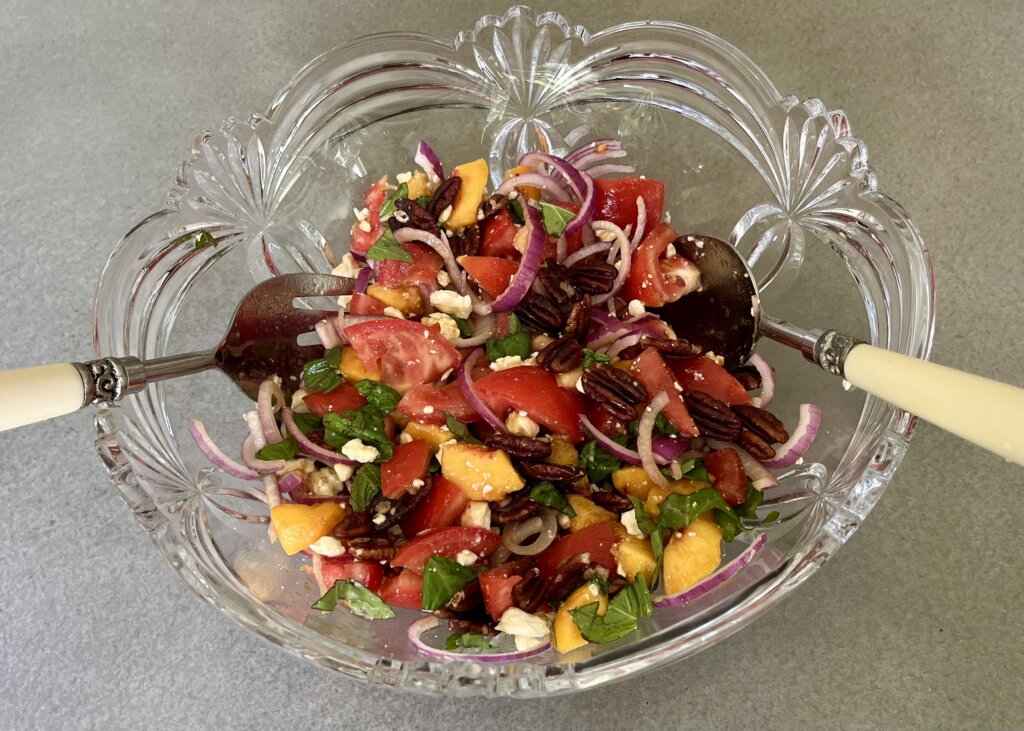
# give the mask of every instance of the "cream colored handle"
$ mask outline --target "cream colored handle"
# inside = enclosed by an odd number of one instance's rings
[[[0,431],[4,431],[69,413],[82,408],[85,391],[82,375],[71,363],[63,363],[0,372]]]
[[[860,343],[850,350],[844,363],[844,376],[849,382],[865,391],[896,405],[945,430],[1018,464],[1024,465],[1024,389]]]

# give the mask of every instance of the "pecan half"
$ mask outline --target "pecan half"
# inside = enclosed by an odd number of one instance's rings
[[[762,379],[757,369],[751,366],[742,366],[729,372],[739,381],[742,387],[747,391],[756,390],[762,386]]]
[[[770,443],[783,443],[789,439],[789,435],[783,423],[772,413],[764,409],[751,405],[738,405],[733,407],[733,411],[739,416],[745,426],[758,434]]]
[[[448,178],[439,185],[433,194],[429,207],[430,213],[437,219],[445,209],[453,204],[462,184],[462,177],[454,176]]]
[[[739,418],[727,405],[706,393],[699,391],[691,390],[683,393],[684,401],[691,416],[703,436],[724,441],[733,441],[739,434],[741,425]]]
[[[493,624],[488,618],[482,617],[464,617],[458,616],[453,612],[442,609],[436,611],[435,615],[448,620],[448,624],[450,632],[481,634],[487,636],[492,636],[498,634]]]
[[[539,512],[542,506],[531,499],[528,494],[519,494],[511,498],[505,506],[500,504],[491,506],[491,519],[493,523],[502,527],[525,519]]]
[[[507,209],[508,205],[508,199],[506,195],[495,193],[490,196],[482,203],[478,212],[478,220],[483,220],[503,210]]]
[[[622,577],[617,576],[609,579],[607,583],[608,591],[608,595],[611,596],[617,593],[628,586],[630,582],[626,579]]]
[[[776,456],[776,451],[772,445],[759,434],[745,426],[740,428],[740,433],[736,439],[736,443],[751,454],[755,459],[762,460],[772,459]]]
[[[578,297],[575,287],[573,286],[569,270],[564,266],[551,259],[545,259],[537,274],[549,297],[559,306],[565,306]]]
[[[648,348],[653,348],[662,355],[668,357],[694,357],[702,354],[703,350],[699,345],[695,345],[684,339],[656,338],[644,335],[638,343],[624,350],[620,354],[621,358],[630,359],[635,358]]]
[[[575,340],[569,337],[563,337],[551,342],[538,353],[537,360],[538,364],[556,373],[565,373],[574,369],[582,363],[584,356],[583,347]]]
[[[552,444],[545,440],[503,433],[494,433],[486,438],[485,442],[488,447],[505,451],[511,457],[517,459],[544,459],[550,456],[552,452]]]
[[[545,598],[552,602],[559,603],[563,602],[577,587],[583,583],[587,570],[591,568],[591,561],[583,553],[565,557],[559,565],[554,576],[546,585]]]
[[[532,613],[536,611],[544,601],[546,588],[546,582],[540,577],[537,569],[533,568],[517,583],[513,586],[512,593],[513,605],[524,611]]]
[[[471,256],[475,255],[479,252],[481,243],[480,231],[478,225],[473,225],[465,227],[460,234],[449,237],[449,245],[455,258],[465,255]]]
[[[545,332],[551,335],[557,335],[561,330],[565,322],[563,314],[557,305],[549,298],[534,292],[529,292],[514,310],[521,321],[531,329]]]
[[[564,331],[564,336],[578,340],[582,340],[588,330],[591,317],[591,303],[589,295],[584,295],[582,299],[574,304],[568,316]]]
[[[334,528],[331,533],[332,536],[344,542],[347,539],[359,538],[370,534],[375,531],[375,527],[370,520],[370,516],[364,513],[347,512],[340,522]]]
[[[421,206],[415,201],[408,199],[400,199],[395,201],[395,205],[398,210],[405,213],[408,226],[429,231],[436,231],[436,216]]]
[[[518,466],[520,471],[526,476],[536,481],[565,482],[574,482],[584,476],[585,472],[582,467],[541,462],[521,462]]]
[[[616,267],[604,261],[604,254],[599,254],[575,263],[570,269],[573,286],[582,292],[594,295],[607,293],[611,290],[618,273]]]
[[[468,612],[481,604],[482,600],[481,588],[478,579],[473,579],[453,595],[449,601],[445,604],[445,609],[459,614]]]
[[[384,536],[376,535],[352,539],[346,543],[346,552],[354,558],[361,560],[389,560],[394,557],[397,551],[391,540]]]
[[[585,395],[602,405],[613,416],[620,421],[629,423],[638,417],[637,405],[647,400],[646,388],[626,372],[609,364],[598,364],[584,370],[582,376],[582,387]]]
[[[632,504],[628,497],[612,490],[606,491],[593,491],[590,496],[590,499],[599,506],[613,512],[620,514],[632,509]]]

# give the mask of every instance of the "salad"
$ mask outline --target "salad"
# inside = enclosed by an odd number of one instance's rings
[[[315,610],[349,611],[373,621],[397,618],[396,607],[425,613],[409,623],[409,640],[427,656],[508,660],[553,650],[563,652],[624,637],[657,605],[690,602],[733,576],[763,547],[768,537],[759,532],[731,562],[722,567],[723,544],[778,518],[760,511],[763,490],[778,484],[769,470],[796,464],[813,439],[821,416],[816,406],[804,404],[792,434],[767,408],[774,394],[773,370],[759,355],[730,373],[716,355],[677,337],[657,309],[700,288],[700,271],[673,246],[680,236],[664,210],[665,184],[633,173],[620,143],[600,139],[563,156],[530,152],[489,192],[490,168],[483,158],[457,166],[447,176],[434,150],[421,141],[414,158],[419,170],[381,178],[370,187],[351,233],[351,247],[333,273],[356,280],[353,294],[339,298],[339,314],[317,324],[324,357],[262,383],[256,408],[243,416],[249,429],[239,462],[221,451],[198,421],[192,429],[201,449],[226,473],[262,484],[271,536],[288,555],[303,554],[320,590]]]

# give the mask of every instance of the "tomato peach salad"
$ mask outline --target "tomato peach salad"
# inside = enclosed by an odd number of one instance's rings
[[[757,531],[738,555],[722,567],[723,544],[779,518],[761,514],[762,490],[778,484],[769,470],[800,462],[821,420],[817,407],[805,403],[792,435],[767,408],[774,391],[773,370],[759,355],[730,373],[716,355],[677,337],[657,309],[700,288],[700,271],[674,249],[680,236],[664,210],[665,184],[632,173],[619,142],[601,139],[561,156],[527,153],[492,193],[488,189],[491,171],[483,158],[457,166],[447,177],[434,150],[421,141],[414,158],[419,170],[381,178],[370,187],[351,233],[351,248],[333,273],[356,280],[352,294],[339,298],[339,315],[316,325],[324,357],[262,383],[256,408],[243,416],[249,429],[239,462],[219,449],[198,421],[191,428],[202,450],[227,474],[264,484],[260,496],[269,506],[270,537],[289,555],[304,554],[322,595],[313,610],[345,610],[374,621],[396,618],[396,607],[425,613],[409,620],[409,641],[428,658],[503,661],[618,640],[657,606],[690,602],[728,580],[757,554],[768,538]]]

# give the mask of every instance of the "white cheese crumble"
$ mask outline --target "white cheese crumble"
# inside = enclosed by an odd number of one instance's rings
[[[405,319],[404,313],[400,310],[392,306],[388,306],[384,308],[383,313],[385,316],[394,318],[399,319]]]
[[[610,230],[602,229],[597,232],[597,237],[601,242],[608,243],[615,241],[617,236],[615,232]]]
[[[367,463],[375,461],[379,455],[379,450],[372,446],[364,444],[360,439],[351,439],[342,446],[341,453],[349,459],[362,463]]]
[[[414,441],[414,437],[407,432],[403,431],[403,432],[399,434],[398,440],[400,444],[407,444]]]
[[[436,279],[439,285],[443,287],[447,287],[451,284],[451,280],[450,276],[446,270],[442,270],[438,272]]]
[[[455,557],[456,562],[463,566],[470,566],[475,563],[478,557],[474,552],[467,550],[460,550]]]
[[[458,325],[450,315],[438,312],[439,313],[433,313],[421,319],[421,323],[429,327],[436,325],[439,329],[441,334],[446,340],[451,341],[455,340],[461,337]]]
[[[372,518],[371,522],[376,525],[379,526],[386,522],[387,518],[387,515],[383,513],[379,513]]]
[[[434,407],[431,405],[427,405],[422,408],[422,413],[427,415],[435,413],[434,412]]]
[[[704,356],[721,366],[725,366],[724,365],[725,360],[723,356],[716,355],[713,351],[708,351]]]
[[[355,259],[351,253],[346,253],[342,258],[341,262],[331,271],[332,275],[353,278],[357,278],[361,265]]]
[[[372,229],[371,224],[366,220],[358,222],[358,228],[365,233],[370,233]]]
[[[310,492],[314,495],[321,497],[333,497],[339,494],[342,488],[342,482],[332,468],[325,468],[314,471],[306,477],[306,483]]]
[[[435,309],[450,315],[464,319],[469,317],[472,313],[473,306],[471,298],[467,295],[461,295],[456,292],[449,290],[440,290],[430,293],[430,303]]]
[[[569,529],[571,525],[571,519],[566,515],[562,513],[558,513],[556,518],[559,528],[564,529]]]
[[[583,389],[582,382],[582,377],[579,377],[575,385],[576,390],[582,394],[585,394],[584,387]]]
[[[341,464],[340,463],[333,466],[336,475],[340,481],[344,482],[350,479],[355,471],[353,465]]]
[[[629,301],[627,309],[628,314],[632,317],[640,317],[646,314],[646,309],[642,302],[636,299],[634,299]]]
[[[547,638],[549,631],[549,626],[547,621],[544,617],[528,613],[515,607],[510,607],[501,616],[500,620],[496,626],[497,630],[517,637],[534,638]]]
[[[336,557],[345,554],[345,547],[338,539],[331,536],[323,536],[309,546],[310,550],[322,556],[329,557]]]
[[[665,253],[665,257],[668,258],[677,256],[676,250],[673,244],[670,243],[666,248]]]
[[[340,311],[347,311],[353,298],[353,295],[340,295],[337,300]]]
[[[637,522],[635,509],[632,509],[621,514],[620,520],[621,524],[625,527],[628,534],[637,537],[643,537],[643,532],[639,527]]]
[[[304,399],[308,392],[304,389],[299,388],[293,393],[291,403],[291,408],[294,413],[308,413],[308,406],[305,404]]]
[[[412,179],[413,175],[411,171],[407,171],[396,175],[396,181],[400,184],[405,183],[409,183]]]
[[[450,218],[452,211],[452,205],[448,205],[444,210],[442,210],[438,217],[438,223],[444,224]]]
[[[490,364],[489,368],[493,371],[502,371],[524,365],[524,362],[521,356],[515,355],[517,356],[504,356],[497,359]]]
[[[531,650],[545,643],[546,639],[542,637],[526,637],[518,635],[514,635],[515,644],[517,651],[524,652]]]
[[[512,411],[508,416],[506,420],[506,426],[509,432],[514,435],[526,437],[535,437],[539,434],[540,428],[538,424],[533,420],[529,416],[525,411]]]
[[[467,527],[477,527],[485,529],[489,529],[491,525],[491,513],[489,503],[485,501],[470,501],[462,513],[460,520],[461,525]]]

